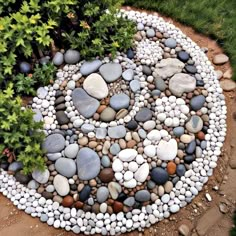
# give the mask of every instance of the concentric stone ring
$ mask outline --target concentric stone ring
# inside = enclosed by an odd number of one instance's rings
[[[44,130],[47,136],[43,146],[46,151],[47,161],[47,169],[43,172],[35,170],[26,188],[3,170],[0,175],[0,191],[12,201],[18,208],[48,224],[78,233],[113,235],[137,229],[141,230],[177,212],[194,198],[201,191],[217,164],[226,133],[226,108],[224,98],[213,67],[202,50],[176,27],[157,16],[139,12],[122,10],[123,15],[137,23],[137,30],[133,47],[127,53],[119,52],[114,60],[107,58],[91,61],[82,61],[75,65],[65,65],[63,69],[59,69],[54,84],[38,89],[37,97],[33,99],[32,108],[36,111],[35,119],[45,121]]]

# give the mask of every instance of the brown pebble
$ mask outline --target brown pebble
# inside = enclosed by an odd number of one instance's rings
[[[37,192],[41,194],[42,193],[44,192],[44,187],[40,186],[37,190]]]
[[[77,201],[74,205],[75,208],[78,209],[82,209],[84,204],[83,202]]]
[[[106,105],[100,105],[97,110],[97,113],[100,114],[106,107]]]
[[[126,147],[126,141],[123,139],[119,139],[119,144],[121,149],[125,149]]]
[[[113,209],[114,213],[118,213],[122,211],[123,209],[123,204],[121,202],[115,201],[114,200]]]
[[[79,145],[84,146],[88,144],[88,138],[84,136],[85,137],[83,137],[79,139],[78,140],[78,144],[81,144]]]
[[[99,177],[100,180],[104,183],[108,183],[112,181],[114,177],[114,173],[112,169],[113,168],[104,168],[100,173],[98,177]]]
[[[95,187],[97,184],[96,180],[95,179],[91,179],[89,182],[89,184],[91,187]]]
[[[204,140],[205,138],[205,134],[201,131],[197,133],[197,138],[200,140]]]
[[[136,141],[135,140],[131,140],[127,142],[127,148],[132,148],[136,145]]]
[[[68,195],[69,196],[64,197],[63,202],[62,200],[62,205],[65,207],[71,207],[73,205],[74,201],[72,197]]]
[[[174,162],[170,161],[171,162],[168,162],[167,166],[167,170],[168,174],[172,175],[175,174],[176,170],[176,164]]]
[[[98,203],[95,203],[92,207],[92,211],[97,214],[100,212],[100,207]]]
[[[90,142],[89,142],[88,146],[91,148],[96,148],[98,144],[96,141],[92,141]]]

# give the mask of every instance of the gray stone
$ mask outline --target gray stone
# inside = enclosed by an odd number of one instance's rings
[[[41,185],[39,183],[34,180],[32,180],[28,183],[27,187],[30,189],[36,189]]]
[[[96,195],[98,197],[96,197],[98,202],[101,203],[105,202],[108,198],[109,194],[109,191],[107,187],[103,186],[102,186],[98,188]]]
[[[164,80],[161,78],[156,78],[154,81],[156,88],[161,91],[165,91],[165,90],[167,87],[167,85],[166,85]]]
[[[62,53],[61,52],[57,52],[54,56],[52,61],[54,64],[54,65],[58,66],[62,65],[64,61],[64,57]]]
[[[135,203],[135,198],[133,197],[127,197],[129,198],[125,199],[124,204],[125,205],[129,207],[132,207]]]
[[[108,156],[103,156],[101,160],[101,163],[103,167],[110,167],[111,164],[110,159]]]
[[[137,26],[137,30],[142,31],[144,29],[144,25],[142,23],[138,23]]]
[[[108,64],[103,64],[99,69],[99,71],[104,79],[106,80],[106,82],[110,83],[115,81],[121,76],[122,72],[122,68],[120,64],[116,63],[106,63]]]
[[[116,94],[111,97],[110,100],[110,106],[117,111],[121,109],[127,108],[129,107],[130,97],[123,93],[119,93],[121,94]]]
[[[220,85],[223,90],[229,92],[227,91],[231,91],[235,89],[236,88],[236,84],[235,81],[229,79],[225,79],[220,81]]]
[[[107,128],[96,128],[96,138],[99,139],[104,139],[106,137],[107,133]]]
[[[43,170],[45,171],[35,170],[33,171],[32,174],[33,179],[37,181],[38,183],[43,184],[47,183],[50,175],[50,171],[49,173],[48,169]]]
[[[47,156],[48,160],[52,161],[56,161],[58,159],[62,156],[60,152],[56,153],[48,153]]]
[[[196,79],[193,77],[187,74],[181,73],[177,73],[179,74],[175,74],[169,81],[169,88],[172,94],[178,97],[181,97],[184,92],[192,92],[196,87]]]
[[[125,70],[122,74],[123,79],[127,81],[131,81],[132,80],[134,76],[134,72],[133,69],[129,69]]]
[[[14,161],[16,162],[12,162],[10,165],[9,164],[8,171],[15,172],[19,170],[23,169],[23,163],[19,161]]]
[[[43,117],[41,111],[37,109],[35,109],[32,111],[36,114],[33,115],[33,119],[35,122],[39,122],[43,120]]]
[[[54,184],[55,189],[60,196],[65,196],[69,193],[70,189],[69,182],[68,184],[68,179],[63,176],[58,174],[58,175],[55,176],[53,182],[53,186]]]
[[[64,151],[66,157],[70,158],[74,158],[76,157],[79,150],[79,145],[74,143],[75,144],[71,144],[66,147]]]
[[[175,48],[177,45],[176,40],[172,38],[167,38],[169,39],[166,39],[164,43],[166,47],[173,48]]]
[[[187,52],[183,51],[179,51],[177,54],[178,58],[183,62],[187,62],[190,57],[190,56]]]
[[[48,153],[53,153],[60,152],[63,148],[64,150],[65,145],[65,141],[64,137],[60,134],[52,134],[48,136],[47,137],[44,142],[42,147],[43,147],[44,150]]]
[[[189,132],[194,133],[199,133],[197,132],[201,131],[202,127],[203,127],[203,123],[202,119],[198,116],[197,115],[193,115],[190,119],[186,124],[186,128]]]
[[[136,121],[140,122],[144,122],[150,120],[151,120],[152,116],[152,111],[150,109],[146,108],[141,108],[141,110],[137,113],[135,117]]]
[[[107,107],[101,112],[100,116],[100,120],[105,122],[109,122],[114,120],[116,115],[116,112],[111,107]]]
[[[196,141],[194,140],[190,142],[187,146],[185,150],[187,154],[193,154],[195,152],[196,146]]]
[[[40,221],[44,223],[45,222],[47,222],[48,218],[47,214],[41,214],[40,219]]]
[[[82,132],[85,133],[93,132],[95,128],[94,125],[90,124],[83,124],[81,127]]]
[[[96,152],[95,153],[92,149],[85,147],[86,148],[81,148],[77,156],[77,167],[78,175],[79,179],[84,180],[89,180],[94,178],[99,174],[100,170],[100,159]]]
[[[149,201],[151,197],[150,192],[146,190],[142,190],[138,191],[135,193],[135,197],[136,201],[143,202]]]
[[[194,96],[190,101],[190,105],[193,110],[195,111],[200,110],[203,106],[205,102],[206,99],[205,96],[201,95],[197,95],[199,96]]]
[[[76,170],[76,165],[74,161],[74,160],[66,158],[59,158],[55,163],[55,168],[58,173],[64,176],[69,178],[73,176],[74,174],[75,176]]]
[[[146,34],[148,38],[154,37],[155,35],[155,30],[151,28],[149,28],[148,30],[147,28]]]
[[[151,68],[145,65],[143,65],[142,68],[143,73],[146,75],[151,75],[152,73],[152,72]]]
[[[141,86],[139,81],[137,80],[132,80],[129,85],[130,85],[130,89],[133,90],[131,91],[135,93],[140,90]]]
[[[99,60],[95,60],[91,61],[85,61],[82,65],[80,69],[80,73],[83,75],[85,75],[85,76],[97,71],[102,64],[103,63]]]
[[[179,60],[175,58],[168,58],[166,59],[162,59],[159,64],[158,62],[156,65],[156,67],[154,70],[154,74],[157,78],[161,78],[165,79],[172,76],[177,73],[180,73],[184,67],[185,65],[184,63]]]
[[[120,150],[120,145],[117,143],[113,143],[110,148],[110,152],[111,154],[116,155],[120,152],[121,148]]]
[[[99,101],[94,98],[93,98],[86,93],[82,88],[76,88],[72,93],[72,100],[74,105],[81,115],[82,115],[86,118],[88,118],[92,117],[98,108],[100,104]]]
[[[182,127],[175,127],[173,130],[174,135],[177,137],[180,137],[183,133],[184,135],[184,128]]]
[[[116,139],[125,137],[126,134],[126,130],[124,126],[122,125],[118,125],[120,126],[110,127],[108,129],[108,134],[110,138],[114,138]]]
[[[68,49],[64,55],[64,59],[67,64],[76,64],[80,59],[80,54],[77,50],[69,49],[69,51]]]

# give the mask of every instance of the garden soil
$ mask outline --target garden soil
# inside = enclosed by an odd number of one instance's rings
[[[225,92],[228,112],[227,117],[227,136],[222,150],[222,154],[218,162],[218,165],[214,171],[214,175],[210,177],[208,182],[199,195],[187,206],[179,212],[147,229],[143,232],[133,232],[125,234],[131,236],[178,236],[180,229],[184,230],[185,235],[198,236],[228,236],[229,232],[233,225],[232,218],[236,203],[236,94],[234,90],[230,92]],[[75,236],[75,234],[61,229],[56,229],[40,222],[38,218],[33,218],[22,211],[20,211],[6,198],[0,194],[0,236],[42,236]],[[197,33],[191,28],[176,22],[169,18],[163,17],[165,20],[169,21],[175,25],[200,46],[208,49],[207,55],[211,61],[214,55],[218,54],[223,52],[216,41]],[[215,70],[221,70],[223,73],[230,69],[230,62],[220,66],[215,66]],[[212,199],[211,201],[207,200],[206,195],[208,193]]]

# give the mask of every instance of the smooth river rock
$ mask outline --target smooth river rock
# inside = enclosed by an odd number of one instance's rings
[[[147,163],[145,163],[141,165],[135,173],[134,176],[137,181],[142,183],[145,182],[149,174],[149,164]]]
[[[169,141],[161,140],[157,146],[156,150],[156,154],[158,158],[164,161],[172,160],[176,157],[178,148],[177,143],[175,139],[170,139]]]
[[[184,67],[185,65],[184,63],[179,60],[175,58],[168,58],[160,61],[160,63],[157,63],[154,71],[155,77],[156,75],[158,79],[159,78],[165,79],[172,76],[177,73],[180,73]]]
[[[70,189],[69,182],[68,184],[68,179],[63,176],[58,174],[58,175],[55,176],[53,182],[53,186],[54,184],[55,189],[60,196],[65,196],[69,193]]]
[[[106,97],[107,97],[108,93],[108,88],[106,83],[102,77],[98,74],[96,73],[92,73],[85,79],[83,83],[83,87],[86,92],[93,97],[98,99],[102,99]]]
[[[108,64],[103,64],[99,69],[99,71],[102,76],[106,81],[106,82],[110,83],[116,81],[122,74],[122,68],[120,64],[116,63],[106,63]]]
[[[119,93],[121,94],[116,94],[111,97],[110,100],[110,105],[114,110],[119,111],[117,110],[128,108],[129,106],[130,99],[129,96],[123,93]]]
[[[64,176],[69,178],[73,176],[74,174],[75,176],[76,170],[76,165],[74,160],[66,158],[59,158],[55,163],[55,168],[58,173]]]
[[[64,150],[65,144],[65,138],[60,134],[52,134],[48,136],[47,137],[44,142],[42,146],[44,150],[48,153],[53,153],[60,152],[63,148]]]
[[[203,123],[202,119],[198,116],[197,115],[193,115],[190,119],[186,124],[186,128],[189,132],[193,133],[197,133],[197,132],[201,131],[201,130],[203,127]]]
[[[150,109],[143,107],[145,108],[141,108],[141,110],[136,114],[135,119],[136,121],[140,122],[144,122],[150,120],[151,120],[152,116],[152,111]]]
[[[199,96],[194,96],[190,101],[190,105],[193,110],[196,111],[201,109],[204,105],[206,99],[205,96],[201,95],[197,95]]]
[[[86,118],[88,118],[92,117],[98,108],[100,104],[99,101],[94,98],[90,96],[81,88],[76,88],[72,93],[72,100],[74,105],[81,115],[82,115]]]
[[[99,60],[96,60],[92,61],[85,61],[82,65],[80,69],[80,72],[81,74],[86,76],[98,70],[99,68],[102,64],[103,63]]]
[[[112,127],[108,127],[108,134],[110,138],[114,138],[116,139],[125,137],[126,133],[126,128],[122,125],[117,125],[119,126]]]
[[[78,175],[79,179],[84,180],[89,180],[94,178],[99,174],[100,170],[101,162],[100,164],[100,159],[96,152],[89,148],[85,147],[86,148],[81,148],[77,156],[77,167]]]
[[[119,159],[126,162],[132,161],[137,155],[138,154],[136,150],[134,149],[125,149],[121,151],[120,151],[118,155]]]
[[[66,147],[64,151],[65,152],[65,156],[69,158],[73,158],[72,159],[76,157],[79,150],[79,145],[75,143],[73,144],[71,144]]]
[[[45,171],[35,170],[33,171],[32,174],[33,179],[37,181],[38,183],[43,184],[47,183],[49,178],[50,174],[48,170],[48,169],[43,170]]]
[[[170,79],[169,84],[169,88],[172,94],[178,97],[181,97],[184,92],[192,92],[196,87],[196,79],[193,77],[187,74],[181,73],[177,73],[179,74],[176,74]]]

